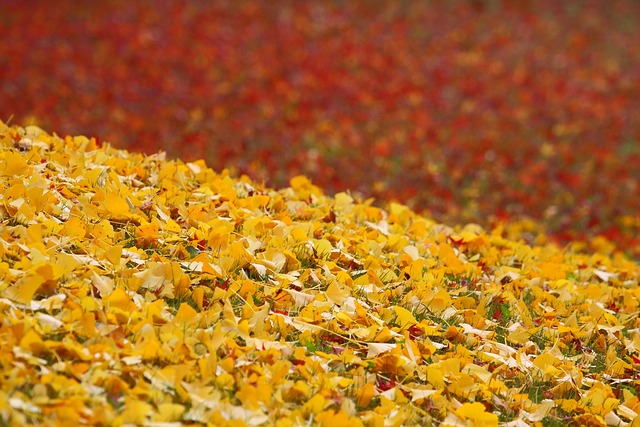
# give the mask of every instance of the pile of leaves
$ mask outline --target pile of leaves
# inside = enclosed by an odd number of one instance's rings
[[[0,119],[36,124],[70,134],[91,134],[125,148],[154,152],[160,149],[186,160],[205,159],[216,171],[231,167],[233,176],[245,174],[276,188],[287,185],[289,179],[302,173],[331,194],[349,189],[378,200],[396,200],[449,224],[475,222],[490,228],[496,220],[528,216],[545,225],[559,242],[601,234],[638,257],[640,198],[630,196],[640,189],[640,3],[636,0],[518,0],[377,1],[374,7],[369,0],[229,1],[97,2],[4,0],[0,12]]]
[[[141,155],[100,145],[93,138],[51,135],[36,127],[0,125],[0,425],[186,425],[363,426],[438,425],[442,426],[633,425],[640,408],[639,266],[599,239],[592,254],[558,248],[539,235],[534,246],[508,236],[523,232],[518,224],[488,232],[474,224],[451,229],[394,202],[382,209],[341,192],[330,198],[303,176],[293,177],[289,187],[276,191],[249,180],[215,172],[202,162],[167,161],[164,154]]]

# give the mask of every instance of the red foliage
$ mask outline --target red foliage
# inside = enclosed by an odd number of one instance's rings
[[[0,6],[0,119],[24,123],[35,120],[43,127],[66,133],[95,135],[120,147],[150,151],[164,149],[171,155],[191,159],[203,157],[216,169],[226,167],[280,187],[293,175],[304,173],[330,192],[349,189],[384,200],[395,199],[425,210],[445,222],[490,222],[525,215],[544,221],[564,239],[604,232],[624,248],[633,249],[640,231],[639,208],[640,132],[640,3],[634,0],[594,1],[439,1],[373,2],[257,1],[64,2],[6,1]]]

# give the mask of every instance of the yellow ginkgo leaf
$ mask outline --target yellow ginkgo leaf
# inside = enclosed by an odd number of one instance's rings
[[[130,206],[125,199],[114,192],[106,193],[103,203],[104,208],[112,217],[117,218],[127,217],[130,212]]]
[[[342,305],[344,302],[351,294],[347,287],[335,281],[329,285],[329,286],[325,292],[325,294],[330,301],[338,305]]]
[[[498,416],[492,413],[487,412],[485,406],[478,402],[473,402],[471,403],[465,403],[459,408],[455,410],[455,414],[463,419],[472,420],[475,427],[498,427]]]
[[[36,291],[42,286],[45,281],[43,277],[37,274],[31,274],[22,278],[21,280],[5,289],[2,293],[6,298],[21,304],[27,305],[31,302]]]
[[[190,305],[186,303],[182,303],[179,308],[174,319],[174,322],[179,325],[192,325],[198,321],[198,314]]]
[[[124,289],[120,287],[116,287],[112,293],[103,297],[104,304],[109,307],[116,308],[126,312],[130,311],[131,308],[134,307],[130,297]]]
[[[168,423],[179,422],[182,415],[185,411],[185,406],[180,404],[169,402],[163,402],[158,405],[152,417],[153,421],[159,423]]]
[[[412,313],[408,310],[400,306],[393,306],[393,310],[395,311],[397,317],[396,318],[395,323],[399,325],[403,329],[407,328],[418,323]]]
[[[148,403],[137,399],[132,397],[127,399],[124,405],[124,410],[121,415],[122,422],[128,424],[136,424],[140,425],[145,424],[147,420],[147,416],[151,414],[152,410],[152,406]]]
[[[322,427],[359,427],[363,425],[361,420],[357,418],[350,417],[342,411],[336,412],[332,410],[326,410],[328,411],[321,412],[316,418],[317,423]]]
[[[386,343],[368,343],[368,351],[366,356],[367,360],[373,358],[383,353],[390,351],[395,348],[396,348],[396,344]]]
[[[123,245],[115,245],[105,251],[104,254],[105,258],[115,267],[119,267],[123,249]]]
[[[27,174],[29,167],[23,155],[15,151],[11,151],[4,154],[4,158],[0,158],[0,175],[7,176],[21,176]]]
[[[28,350],[34,354],[34,355],[38,355],[45,347],[41,337],[33,328],[26,333],[20,341],[20,347]]]
[[[316,394],[304,404],[302,409],[305,413],[310,414],[318,414],[324,409],[326,402],[325,398],[320,394]]]

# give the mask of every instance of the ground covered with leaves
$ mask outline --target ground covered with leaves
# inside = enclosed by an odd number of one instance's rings
[[[564,242],[601,234],[638,257],[640,198],[632,196],[640,190],[640,3],[636,0],[557,0],[315,1],[137,1],[106,0],[98,2],[5,0],[0,7],[0,118],[6,122],[13,115],[15,123],[36,124],[66,134],[91,134],[120,147],[154,152],[160,149],[189,161],[204,157],[215,170],[231,168],[234,175],[246,174],[275,188],[287,185],[289,179],[302,173],[331,194],[349,189],[380,201],[396,199],[448,224],[474,222],[489,226],[502,219],[527,216],[546,227],[554,238]]]
[[[208,168],[203,161],[166,160],[163,153],[145,155],[118,150],[86,137],[58,137],[33,126],[24,127],[0,125],[0,425],[144,425],[400,426],[637,425],[640,386],[639,265],[616,250],[606,239],[597,239],[588,254],[577,246],[561,249],[539,234],[531,246],[521,239],[523,225],[515,224],[488,231],[475,224],[450,228],[394,202],[382,209],[343,192],[330,198],[303,176],[294,177],[287,188],[273,190],[246,178],[236,179]]]

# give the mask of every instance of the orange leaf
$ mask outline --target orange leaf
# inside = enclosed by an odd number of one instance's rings
[[[356,403],[360,408],[365,408],[369,405],[375,394],[375,387],[373,383],[367,383],[359,390],[355,393],[355,397]]]

